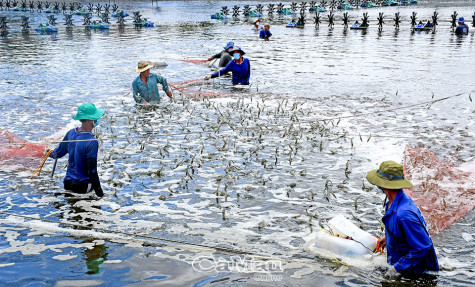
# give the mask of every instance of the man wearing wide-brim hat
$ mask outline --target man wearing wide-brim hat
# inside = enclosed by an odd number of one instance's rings
[[[99,124],[99,119],[105,114],[105,110],[96,108],[93,103],[84,103],[77,108],[77,113],[72,119],[81,121],[81,127],[72,129],[68,132],[60,144],[50,155],[51,158],[60,158],[69,153],[68,165],[66,175],[64,179],[64,189],[78,193],[86,193],[93,189],[98,197],[102,197],[103,193],[97,172],[98,141],[92,133],[93,128]]]
[[[235,46],[230,52],[234,59],[233,61],[229,62],[227,66],[223,69],[222,69],[211,75],[205,76],[205,80],[209,80],[209,79],[218,77],[232,71],[232,81],[233,85],[248,85],[250,77],[250,61],[242,56],[246,53],[239,47]]]
[[[158,84],[161,84],[163,91],[165,91],[168,97],[172,98],[172,93],[168,86],[167,82],[165,78],[159,75],[150,72],[150,68],[153,67],[151,63],[147,61],[140,61],[135,69],[136,72],[141,74],[132,82],[133,92],[133,96],[136,102],[140,104],[155,103],[160,103],[160,95],[158,89]]]
[[[458,20],[458,25],[455,31],[455,34],[458,35],[467,35],[469,30],[469,29],[468,25],[466,25],[463,17],[460,17]]]
[[[433,244],[428,231],[426,223],[419,209],[408,195],[405,194],[403,188],[412,188],[412,183],[404,177],[403,167],[399,164],[393,161],[385,161],[376,169],[369,172],[366,177],[369,182],[377,186],[378,190],[385,194],[388,200],[385,206],[385,213],[382,220],[385,225],[385,236],[378,241],[378,247],[382,247],[386,246],[388,263],[392,265],[389,271],[389,275],[417,273],[423,273],[427,271],[438,271],[439,267],[437,258]]]

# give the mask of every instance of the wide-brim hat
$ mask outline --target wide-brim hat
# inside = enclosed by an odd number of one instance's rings
[[[135,68],[135,70],[137,73],[141,73],[153,67],[150,62],[146,61],[141,61],[137,64],[139,65]]]
[[[234,42],[230,41],[231,42],[228,42],[224,48],[225,49],[227,50],[228,49],[232,47],[234,47]]]
[[[464,23],[464,18],[462,17],[461,16],[458,20],[459,23]]]
[[[72,118],[75,120],[90,120],[94,121],[97,120],[104,115],[105,111],[104,109],[97,109],[93,103],[85,103],[81,105],[80,105],[77,110],[77,114]]]
[[[240,47],[234,46],[233,49],[230,50],[229,53],[232,54],[237,51],[240,52],[241,55],[245,55],[245,53]]]
[[[259,21],[260,23],[260,19],[258,18],[254,18],[253,21],[254,24]]]
[[[377,186],[388,189],[395,189],[410,188],[413,186],[411,182],[404,178],[404,172],[403,167],[399,164],[393,161],[386,161],[381,163],[379,169],[371,170],[366,176],[367,180],[371,183]]]

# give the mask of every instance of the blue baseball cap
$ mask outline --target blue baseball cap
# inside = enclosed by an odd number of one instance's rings
[[[459,23],[464,23],[464,18],[462,17],[461,16],[458,20]]]
[[[223,48],[227,50],[228,49],[232,47],[234,47],[234,42],[230,42],[232,41],[228,42],[226,46]]]

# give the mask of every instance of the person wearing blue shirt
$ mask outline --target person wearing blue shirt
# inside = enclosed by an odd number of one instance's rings
[[[136,102],[140,104],[155,103],[160,103],[160,95],[158,89],[158,84],[161,84],[163,91],[165,91],[168,97],[172,98],[172,93],[168,86],[167,82],[165,78],[159,75],[150,72],[150,68],[153,67],[150,62],[144,61],[140,61],[135,69],[136,73],[137,72],[141,74],[134,80],[132,84],[133,90],[133,96]]]
[[[264,29],[261,30],[260,33],[259,37],[264,40],[268,41],[269,39],[272,35],[273,34],[269,31],[270,27],[270,24],[265,24]]]
[[[235,46],[230,52],[234,59],[234,60],[228,63],[225,68],[222,69],[211,75],[206,76],[204,80],[209,80],[209,79],[218,77],[232,71],[232,81],[233,85],[248,85],[250,77],[250,61],[242,56],[246,53],[239,47]]]
[[[81,127],[70,130],[56,149],[50,153],[49,157],[55,159],[60,158],[69,153],[67,172],[64,181],[64,189],[79,193],[86,193],[93,189],[98,197],[102,197],[103,193],[97,172],[98,141],[92,133],[92,129],[97,126],[99,122],[99,118],[103,116],[105,112],[103,109],[97,109],[93,103],[86,103],[79,106],[77,114],[72,118],[81,121]]]
[[[461,16],[458,20],[458,26],[455,31],[455,34],[458,35],[467,35],[469,30],[469,26],[464,23],[464,18],[462,17]]]
[[[399,164],[393,161],[386,161],[381,164],[379,168],[369,172],[366,177],[369,182],[377,186],[378,190],[382,192],[387,196],[388,200],[385,206],[385,213],[382,219],[385,226],[385,236],[378,241],[378,248],[386,246],[388,263],[392,266],[388,271],[389,275],[423,273],[427,271],[439,271],[439,266],[433,243],[427,228],[427,225],[419,209],[414,203],[410,197],[405,194],[403,188],[412,188],[412,183],[404,177],[403,167]]]

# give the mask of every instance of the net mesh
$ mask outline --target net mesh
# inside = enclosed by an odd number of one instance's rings
[[[475,207],[475,162],[458,167],[450,163],[439,161],[435,154],[423,148],[412,148],[406,145],[405,154],[405,176],[412,182],[414,186],[406,192],[420,209],[427,223],[432,234],[437,233],[446,228]]]
[[[19,169],[26,170],[38,165],[39,160],[43,157],[46,146],[46,144],[34,144],[27,141],[17,136],[4,128],[0,128],[0,166],[8,166],[13,169],[17,170]],[[6,168],[2,168],[3,170]]]
[[[207,81],[203,79],[192,79],[194,80],[189,80],[180,82],[170,83],[169,85],[173,88],[179,91],[184,96],[196,99],[211,98],[221,97],[225,96],[229,96],[232,94],[226,93],[215,92],[203,90],[196,90],[185,88],[196,85],[200,85]]]

